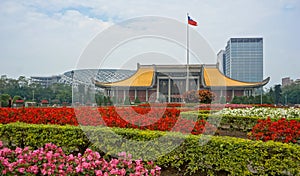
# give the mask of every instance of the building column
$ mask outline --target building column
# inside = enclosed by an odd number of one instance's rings
[[[168,80],[168,103],[172,102],[171,101],[171,86],[170,77]]]
[[[222,99],[223,95],[223,89],[221,87],[220,92],[220,101]]]
[[[111,93],[113,97],[114,96],[115,96],[116,89],[112,89],[111,91],[113,92]]]
[[[116,100],[115,104],[116,104],[120,103],[118,101],[118,88],[116,86],[115,91],[115,100]]]
[[[126,97],[126,92],[124,88],[123,93],[123,101],[125,101]]]
[[[135,100],[137,97],[137,91],[135,87],[134,91],[135,95],[134,96]]]
[[[158,103],[159,99],[159,78],[157,78],[157,93],[156,100]]]
[[[146,90],[146,102],[148,102],[148,89],[146,88],[145,92]]]

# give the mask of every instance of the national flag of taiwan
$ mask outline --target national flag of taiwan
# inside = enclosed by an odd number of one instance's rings
[[[189,15],[188,18],[188,24],[195,26],[197,26],[197,22],[191,19]]]

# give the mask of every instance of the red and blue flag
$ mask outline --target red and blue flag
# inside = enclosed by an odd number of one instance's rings
[[[197,26],[197,22],[191,19],[189,15],[188,18],[188,24],[195,26]]]

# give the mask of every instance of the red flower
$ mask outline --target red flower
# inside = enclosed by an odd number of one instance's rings
[[[176,131],[186,133],[199,134],[216,130],[216,128],[203,120],[197,121],[196,122],[188,119],[181,119],[180,114],[181,111],[175,108],[165,108],[167,109],[151,107],[146,108],[136,107],[117,107],[119,108],[112,107],[98,108],[82,107],[74,109],[65,107],[63,108],[22,108],[18,109],[12,108],[0,108],[0,123],[5,124],[17,121],[34,124],[43,124],[74,125],[76,126],[80,125],[87,126],[102,126],[126,128],[147,129],[151,130],[172,131]]]
[[[296,143],[300,140],[300,122],[293,120],[288,121],[284,118],[274,122],[269,118],[265,120],[258,120],[258,123],[253,127],[251,132],[249,136],[250,139],[253,139],[266,141],[270,140],[282,142],[289,143],[289,142]]]

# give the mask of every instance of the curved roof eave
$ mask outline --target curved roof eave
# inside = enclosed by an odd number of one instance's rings
[[[155,76],[155,72],[153,67],[141,67],[130,77],[126,79],[123,80],[110,83],[96,82],[95,83],[96,86],[104,88],[119,87],[125,87],[144,88],[148,88],[153,87],[153,86],[155,82],[154,80]]]
[[[202,83],[206,88],[211,87],[218,88],[222,88],[226,87],[231,88],[254,88],[261,87],[265,85],[269,82],[270,78],[271,77],[269,77],[264,80],[260,82],[246,82],[235,80],[224,75],[220,72],[218,68],[207,68],[203,67],[202,76]]]

